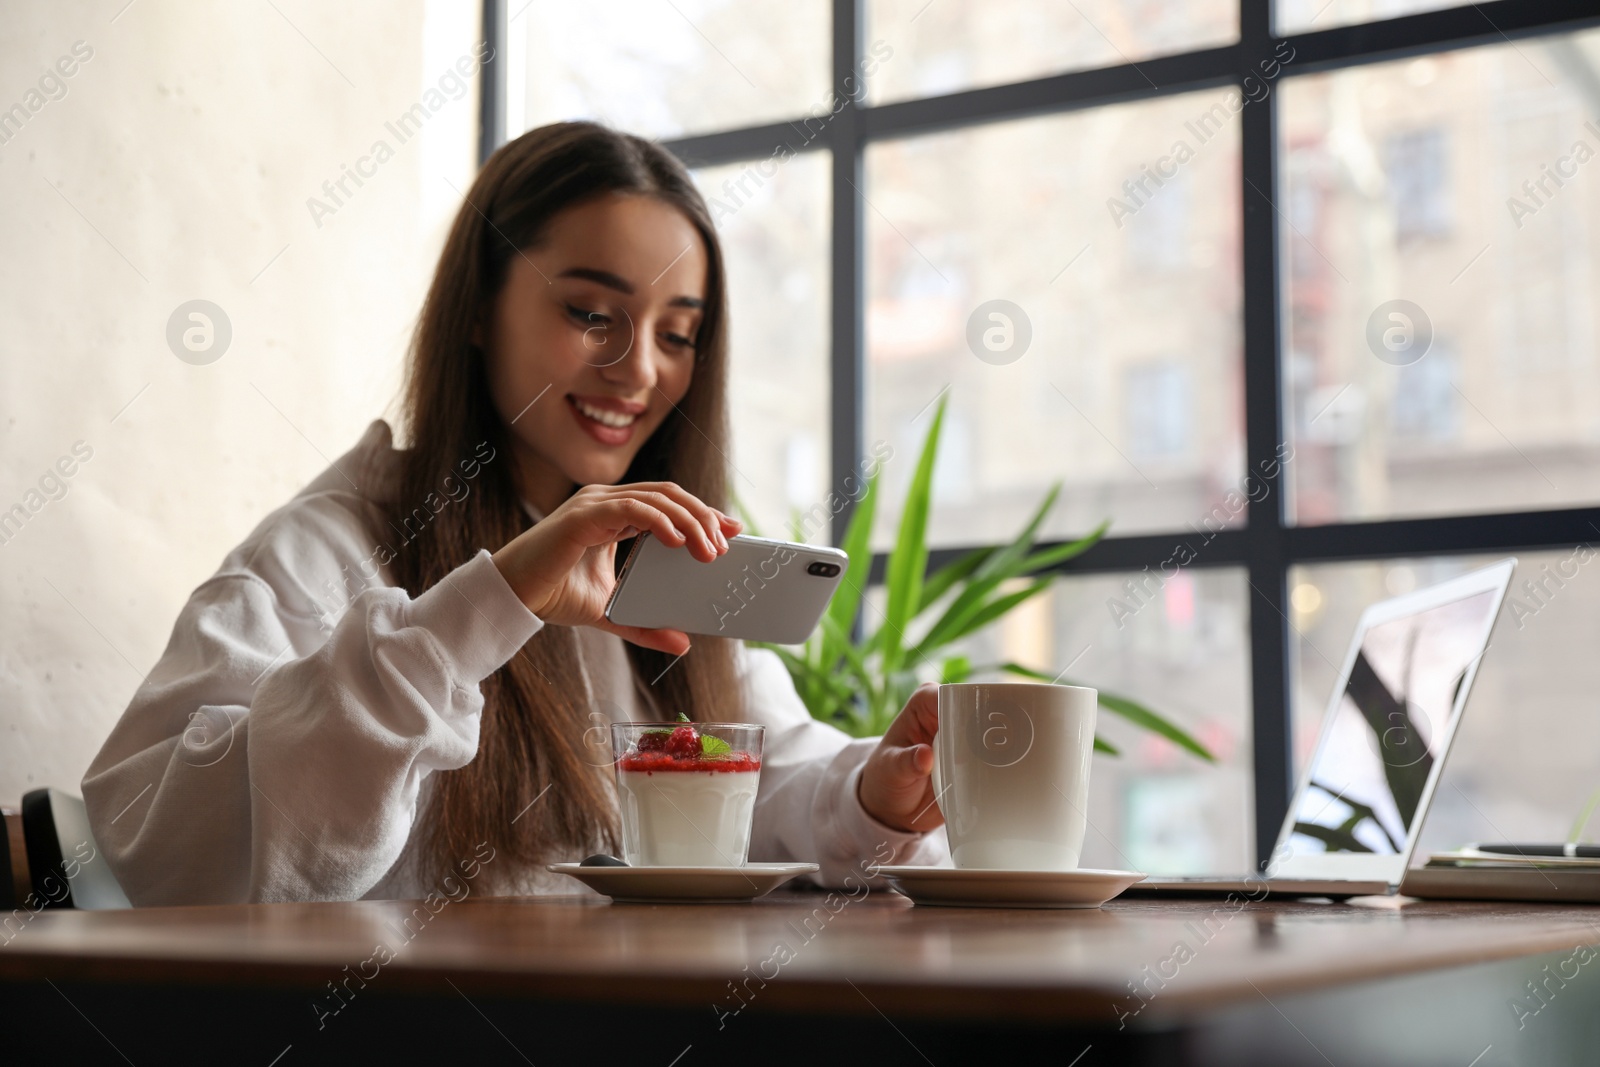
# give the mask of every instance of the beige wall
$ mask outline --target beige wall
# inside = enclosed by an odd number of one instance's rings
[[[236,5],[158,0],[75,2],[0,0],[0,112],[22,105],[0,129],[0,193],[5,231],[0,268],[0,513],[22,505],[27,521],[0,534],[0,630],[0,801],[47,783],[75,791],[90,758],[162,650],[181,603],[258,520],[341,453],[393,399],[405,342],[450,216],[475,168],[477,79],[458,87],[450,69],[479,39],[475,0],[369,0],[333,5],[291,0]],[[221,306],[233,326],[230,348],[208,366],[180,362],[166,344],[167,319],[180,304],[200,297]],[[382,138],[394,151],[333,213],[314,220],[306,201],[361,158]],[[419,133],[402,144],[384,126],[419,102],[436,104]],[[45,474],[81,441],[64,496]],[[79,42],[80,61],[59,82],[47,74]]]

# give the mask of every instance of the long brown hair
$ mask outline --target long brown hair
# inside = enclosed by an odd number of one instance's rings
[[[699,230],[708,259],[707,287],[691,385],[686,395],[639,451],[622,481],[671,480],[718,509],[725,507],[727,330],[725,276],[721,249],[707,207],[680,162],[657,144],[592,123],[560,123],[533,130],[501,147],[481,169],[452,225],[412,340],[401,418],[408,440],[391,517],[399,527],[410,509],[438,487],[485,440],[502,456],[486,464],[470,495],[440,511],[415,540],[400,548],[392,566],[396,580],[415,597],[482,549],[496,550],[532,524],[520,501],[508,433],[491,402],[483,351],[472,339],[484,335],[513,258],[537,243],[547,223],[559,212],[604,193],[652,196],[680,211]],[[486,841],[511,862],[486,868],[501,885],[562,849],[617,844],[616,811],[606,779],[611,770],[585,746],[584,733],[595,724],[572,628],[547,624],[507,664],[486,680],[478,754],[468,766],[436,774],[416,860],[422,874],[438,877]],[[653,718],[670,719],[680,712],[700,721],[734,692],[733,648],[721,639],[696,637],[692,652],[676,663],[667,654],[627,645],[636,688]]]

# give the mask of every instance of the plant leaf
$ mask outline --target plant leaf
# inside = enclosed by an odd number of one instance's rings
[[[1048,683],[1053,683],[1056,677],[1011,661],[1007,661],[998,665],[998,670],[1034,679]]]
[[[1055,576],[1047,575],[1030,581],[1025,587],[987,602],[965,623],[949,636],[948,640],[957,640],[988,625],[1002,617],[1020,604],[1044,592],[1053,584]]]
[[[831,671],[818,668],[806,658],[787,647],[755,642],[751,642],[751,646],[769,649],[779,656],[787,669],[798,693],[812,716],[822,721],[835,722],[852,712],[855,690],[844,683]]]
[[[1051,567],[1081,555],[1104,537],[1111,524],[1109,519],[1102,523],[1087,535],[1074,541],[1063,543],[1028,555],[1022,562],[1021,571],[1026,574]]]
[[[825,616],[821,624],[834,630],[836,638],[842,646],[842,663],[860,684],[863,691],[870,690],[874,681],[861,648],[848,639],[848,634],[838,629],[839,625],[832,619]],[[830,673],[835,675],[839,674],[839,665],[835,664]]]
[[[908,490],[898,529],[896,543],[888,562],[886,618],[882,625],[890,632],[878,643],[885,672],[891,675],[900,665],[905,633],[921,600],[921,589],[927,561],[926,529],[931,502],[933,470],[949,393],[940,396]]]
[[[922,656],[930,655],[954,638],[957,632],[969,632],[965,625],[982,607],[986,598],[1004,581],[1024,573],[1034,537],[1059,492],[1060,483],[1056,483],[1019,533],[1009,544],[991,554],[974,569],[964,588],[924,636],[918,647]]]
[[[1128,698],[1098,690],[1100,705],[1140,727],[1163,736],[1208,762],[1215,762],[1215,756],[1189,734],[1148,708]],[[1018,663],[1008,661],[998,665],[998,670],[1046,682],[1055,682],[1055,678],[1042,672]],[[1078,684],[1067,679],[1058,683],[1066,685]]]
[[[1082,538],[1030,554],[1031,538],[1042,520],[1054,495],[1054,489],[1017,537],[1006,548],[978,550],[989,554],[987,559],[971,566],[972,579],[925,635],[917,651],[907,658],[915,664],[917,655],[930,656],[940,647],[977,628],[970,620],[983,609],[984,598],[1004,581],[1012,577],[1034,573],[1080,555],[1102,539],[1110,524],[1109,519]],[[971,553],[945,569],[967,562],[975,553]]]
[[[940,680],[941,684],[956,684],[964,681],[972,674],[972,666],[970,658],[964,655],[956,655],[945,658],[942,665]]]
[[[824,629],[821,647],[821,663],[826,666],[835,663],[843,651],[839,644],[849,645],[851,632],[864,597],[872,562],[871,537],[875,522],[881,467],[868,478],[865,491],[850,516],[841,547],[848,557],[849,562],[825,614],[835,625],[834,629]]]
[[[842,661],[837,662],[826,670],[827,684],[844,694],[838,705],[837,725],[852,737],[872,737],[872,709],[878,685],[861,649],[850,640],[850,635],[838,631],[838,623],[822,615],[822,628],[832,631],[832,638],[843,653]]]
[[[927,529],[931,507],[933,471],[949,396],[941,394],[909,485],[886,575],[886,609],[882,623],[858,643],[851,636],[865,596],[879,484],[876,470],[846,527],[842,546],[850,562],[846,574],[817,631],[798,650],[751,641],[752,647],[769,648],[779,656],[810,715],[858,738],[882,734],[919,682],[918,667],[951,641],[990,624],[1027,599],[1045,591],[1058,575],[1054,568],[1088,550],[1106,534],[1109,520],[1079,539],[1034,551],[1034,541],[1061,488],[1053,485],[1017,536],[1006,546],[973,549],[928,575]],[[1184,730],[1133,700],[1101,691],[1100,704],[1137,727],[1158,734],[1205,760],[1216,758]],[[1059,680],[1014,661],[977,669],[966,654],[951,654],[938,665],[941,679],[950,683],[993,669],[1047,683]],[[919,617],[954,591],[955,595],[913,648],[905,637]],[[760,535],[741,500],[729,492],[752,534]],[[1094,751],[1119,756],[1118,747],[1096,736]],[[1023,587],[999,592],[1005,582],[1027,578]]]
[[[992,600],[974,604],[959,621],[947,622],[943,619],[925,639],[907,653],[907,663],[914,665],[930,657],[938,648],[977,630],[1002,617],[1021,603],[1047,590],[1055,579],[1055,575],[1045,575],[1030,582],[1022,589],[996,597]]]
[[[918,614],[927,609],[954,586],[956,582],[968,576],[997,549],[990,547],[985,547],[970,552],[934,572],[925,582],[917,609]]]
[[[1038,530],[1059,494],[1062,485],[1059,481],[1053,484],[1028,521],[1011,542],[996,553],[979,568],[974,577],[978,579],[986,579],[996,575],[1009,576],[1018,573],[1017,567],[1034,543]]]
[[[1118,715],[1138,727],[1166,738],[1199,758],[1212,763],[1216,762],[1216,757],[1199,742],[1183,729],[1141,704],[1128,698],[1100,691],[1099,704],[1111,712]]]
[[[884,733],[895,717],[903,707],[920,681],[914,671],[902,670],[889,675],[884,688],[872,709],[872,735],[880,735]]]
[[[1597,789],[1590,797],[1585,806],[1576,819],[1566,840],[1571,843],[1578,843],[1581,839],[1589,821],[1598,805],[1600,807],[1600,789]]]

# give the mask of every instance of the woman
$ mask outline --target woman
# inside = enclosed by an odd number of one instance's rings
[[[727,327],[724,261],[706,206],[679,163],[659,146],[590,123],[544,126],[501,148],[478,176],[449,234],[412,343],[403,408],[409,448],[397,451],[383,422],[296,497],[266,519],[187,602],[165,652],[91,766],[82,786],[97,841],[134,904],[417,897],[464,869],[501,892],[576,891],[541,865],[617,847],[616,808],[604,725],[613,720],[752,721],[768,728],[750,859],[819,861],[821,882],[837,885],[868,862],[935,862],[943,853],[929,779],[936,714],[931,686],[918,691],[882,740],[856,741],[808,717],[776,655],[719,639],[615,626],[604,618],[619,543],[646,531],[709,562],[741,525],[725,513]]]

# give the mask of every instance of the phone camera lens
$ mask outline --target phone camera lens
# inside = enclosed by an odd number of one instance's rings
[[[840,573],[840,565],[819,561],[810,564],[807,569],[808,574],[824,577],[832,577]]]

